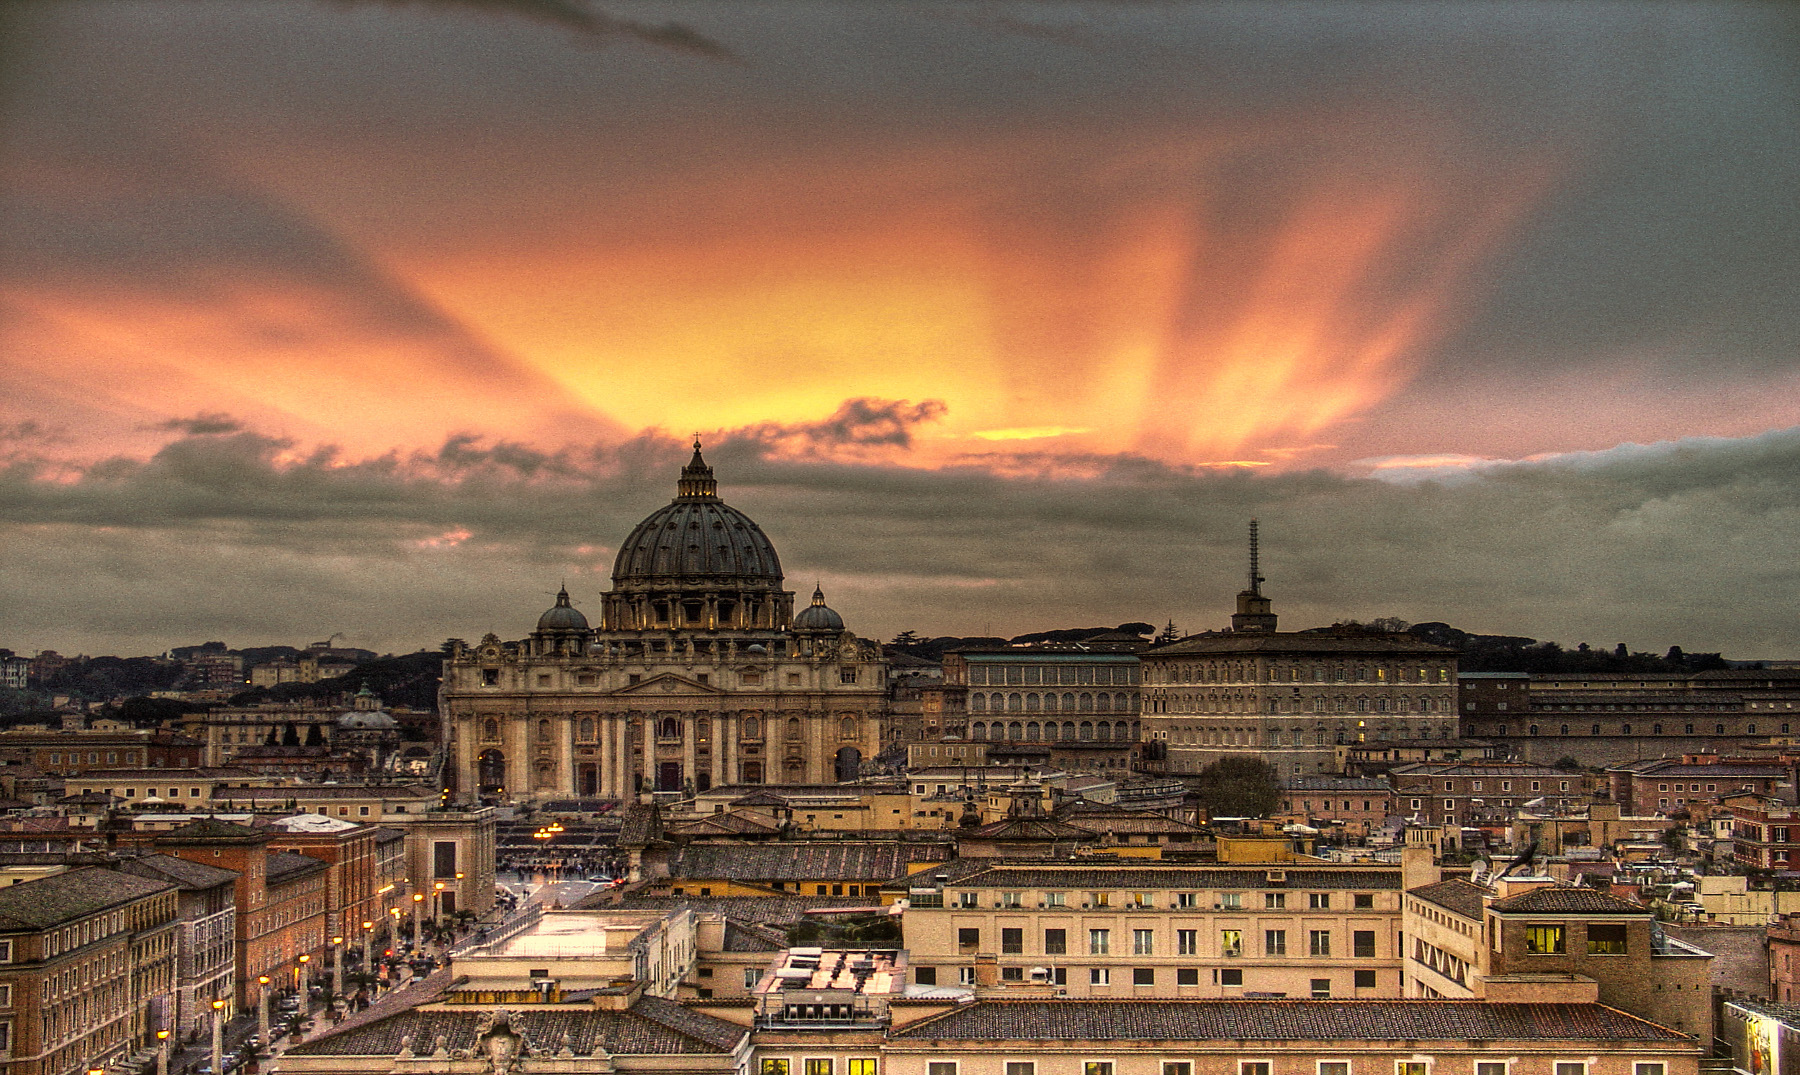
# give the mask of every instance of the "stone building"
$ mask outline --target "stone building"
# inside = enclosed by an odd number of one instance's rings
[[[236,915],[235,892],[238,873],[169,855],[152,854],[125,858],[117,864],[120,872],[179,886],[179,911],[175,1003],[166,1027],[187,1038],[199,1034],[211,1020],[210,1000],[234,996]]]
[[[85,868],[0,889],[0,1056],[9,1075],[71,1075],[116,1061],[153,1040],[154,1031],[168,1026],[176,982],[178,890],[175,884],[101,868]]]
[[[592,626],[565,589],[528,639],[505,644],[492,633],[475,646],[459,646],[446,662],[442,701],[450,759],[449,778],[457,791],[504,800],[540,801],[574,796],[624,799],[645,790],[693,792],[728,783],[815,783],[850,780],[881,748],[889,669],[878,645],[852,635],[819,589],[796,614],[774,546],[756,523],[722,500],[697,444],[672,502],[642,521],[618,548],[610,590],[601,595],[599,625]]]

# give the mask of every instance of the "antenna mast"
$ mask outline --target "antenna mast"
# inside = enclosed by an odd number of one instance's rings
[[[1264,580],[1259,571],[1259,546],[1258,521],[1253,518],[1249,525],[1249,591],[1252,595],[1260,596],[1260,583]]]

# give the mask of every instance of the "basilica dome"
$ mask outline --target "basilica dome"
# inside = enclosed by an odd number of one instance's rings
[[[538,632],[588,631],[589,626],[586,616],[572,606],[566,586],[559,591],[555,605],[540,617],[537,627]]]
[[[676,499],[638,524],[619,548],[612,575],[615,589],[658,587],[680,582],[779,587],[783,574],[775,549],[760,527],[746,515],[717,497],[716,482],[696,443],[693,459],[682,471]]]
[[[792,627],[798,631],[813,631],[842,632],[845,627],[843,619],[837,612],[826,605],[821,587],[816,587],[811,604],[793,617]]]

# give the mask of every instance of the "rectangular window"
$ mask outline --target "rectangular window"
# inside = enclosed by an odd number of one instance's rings
[[[1162,1067],[1162,1075],[1192,1075],[1192,1062],[1163,1062]]]
[[[1021,954],[1023,950],[1023,928],[1001,928],[1001,951],[1005,954]]]
[[[1359,988],[1377,988],[1377,972],[1373,970],[1356,970],[1354,974],[1354,987]]]
[[[1311,930],[1309,934],[1309,951],[1311,956],[1327,956],[1331,954],[1330,934],[1329,930]]]
[[[1239,1061],[1239,1075],[1271,1075],[1271,1063],[1267,1061]]]
[[[1114,1065],[1112,1061],[1088,1061],[1084,1063],[1083,1075],[1114,1075]]]
[[[12,962],[12,940],[0,941],[0,963],[8,963]]]
[[[958,968],[958,977],[960,985],[968,986],[975,985],[977,981],[975,968],[971,966]]]
[[[1002,893],[1002,907],[1010,909],[1018,909],[1023,907],[1022,893],[1017,891],[1007,891]]]
[[[1227,968],[1218,970],[1219,984],[1226,986],[1243,986],[1243,971],[1239,968]]]
[[[1197,939],[1198,931],[1194,929],[1181,929],[1176,931],[1177,935],[1177,955],[1197,955]]]
[[[980,943],[980,928],[963,927],[958,929],[957,934],[959,948],[965,950],[978,948]]]
[[[1264,893],[1264,903],[1265,909],[1285,909],[1285,893],[1278,892]]]
[[[1194,908],[1198,906],[1198,894],[1191,892],[1183,892],[1177,894],[1177,906],[1180,908]]]
[[[1227,910],[1237,910],[1242,909],[1242,894],[1235,892],[1221,893],[1221,908]]]
[[[1242,931],[1236,929],[1220,930],[1220,944],[1222,954],[1228,956],[1241,956],[1243,951],[1242,942]]]
[[[1024,968],[1019,966],[1002,967],[1000,976],[1002,981],[1023,982],[1024,978]]]
[[[1111,906],[1110,896],[1111,892],[1095,892],[1090,894],[1090,901],[1093,907],[1102,908]]]
[[[1350,1065],[1348,1061],[1336,1060],[1329,1061],[1318,1061],[1317,1066],[1317,1075],[1350,1075]]]
[[[1575,1062],[1557,1062],[1554,1066],[1554,1075],[1586,1075],[1586,1063],[1577,1061]]]
[[[937,967],[919,966],[914,968],[916,985],[937,985]]]
[[[1059,908],[1066,906],[1066,893],[1062,892],[1045,892],[1047,906]]]
[[[1565,950],[1563,925],[1557,924],[1528,924],[1525,929],[1527,952],[1531,954],[1562,954]]]
[[[1588,953],[1593,954],[1622,955],[1627,954],[1627,927],[1623,924],[1590,923],[1587,927]]]
[[[760,1069],[761,1075],[791,1075],[791,1061],[787,1058],[772,1058],[766,1057],[762,1059]]]
[[[1154,968],[1133,968],[1133,986],[1155,986],[1155,973]]]
[[[1154,954],[1154,932],[1150,929],[1133,929],[1133,955],[1149,955]]]
[[[12,1006],[11,990],[12,986],[9,984],[4,984],[0,986],[0,1008],[8,1008]]]
[[[1355,909],[1374,909],[1374,897],[1372,893],[1356,893],[1353,897],[1353,905]]]
[[[1311,995],[1314,999],[1329,999],[1331,995],[1331,979],[1310,979]]]
[[[832,1075],[833,1063],[831,1058],[807,1058],[804,1062],[805,1075]]]
[[[1110,929],[1089,929],[1089,954],[1098,955],[1110,954]]]
[[[750,989],[754,988],[761,976],[761,968],[757,967],[746,967],[744,970],[744,985],[746,989]]]
[[[1265,930],[1265,956],[1286,956],[1286,930]]]
[[[434,841],[433,849],[434,878],[454,878],[457,871],[457,844],[453,841]]]
[[[1050,955],[1059,955],[1066,954],[1067,948],[1066,930],[1061,928],[1046,928],[1044,932],[1044,953]]]
[[[847,1060],[847,1075],[877,1075],[878,1067],[878,1059],[873,1057],[853,1058]]]
[[[927,1069],[927,1075],[957,1075],[958,1065],[955,1061],[928,1062]]]
[[[1352,955],[1356,958],[1374,958],[1376,954],[1375,931],[1353,931],[1353,946]]]
[[[1014,1062],[1010,1061],[1005,1064],[1005,1075],[1036,1075],[1035,1062],[1027,1061]]]
[[[1177,986],[1199,986],[1199,973],[1198,968],[1186,967],[1177,969]]]
[[[1326,892],[1309,893],[1309,908],[1313,910],[1329,910],[1331,905],[1330,893]]]
[[[1090,985],[1099,986],[1103,986],[1110,985],[1110,968],[1090,968],[1089,975],[1089,979]]]
[[[1503,1061],[1488,1061],[1486,1062],[1477,1062],[1475,1066],[1475,1075],[1507,1075],[1507,1063]]]
[[[1666,1069],[1665,1064],[1658,1062],[1641,1062],[1634,1065],[1634,1075],[1665,1075]]]
[[[1429,1066],[1426,1062],[1414,1061],[1396,1061],[1395,1075],[1429,1075]]]

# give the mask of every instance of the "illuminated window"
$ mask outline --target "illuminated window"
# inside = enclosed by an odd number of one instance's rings
[[[1561,954],[1565,951],[1564,928],[1561,924],[1530,924],[1525,927],[1527,951],[1532,954]]]

